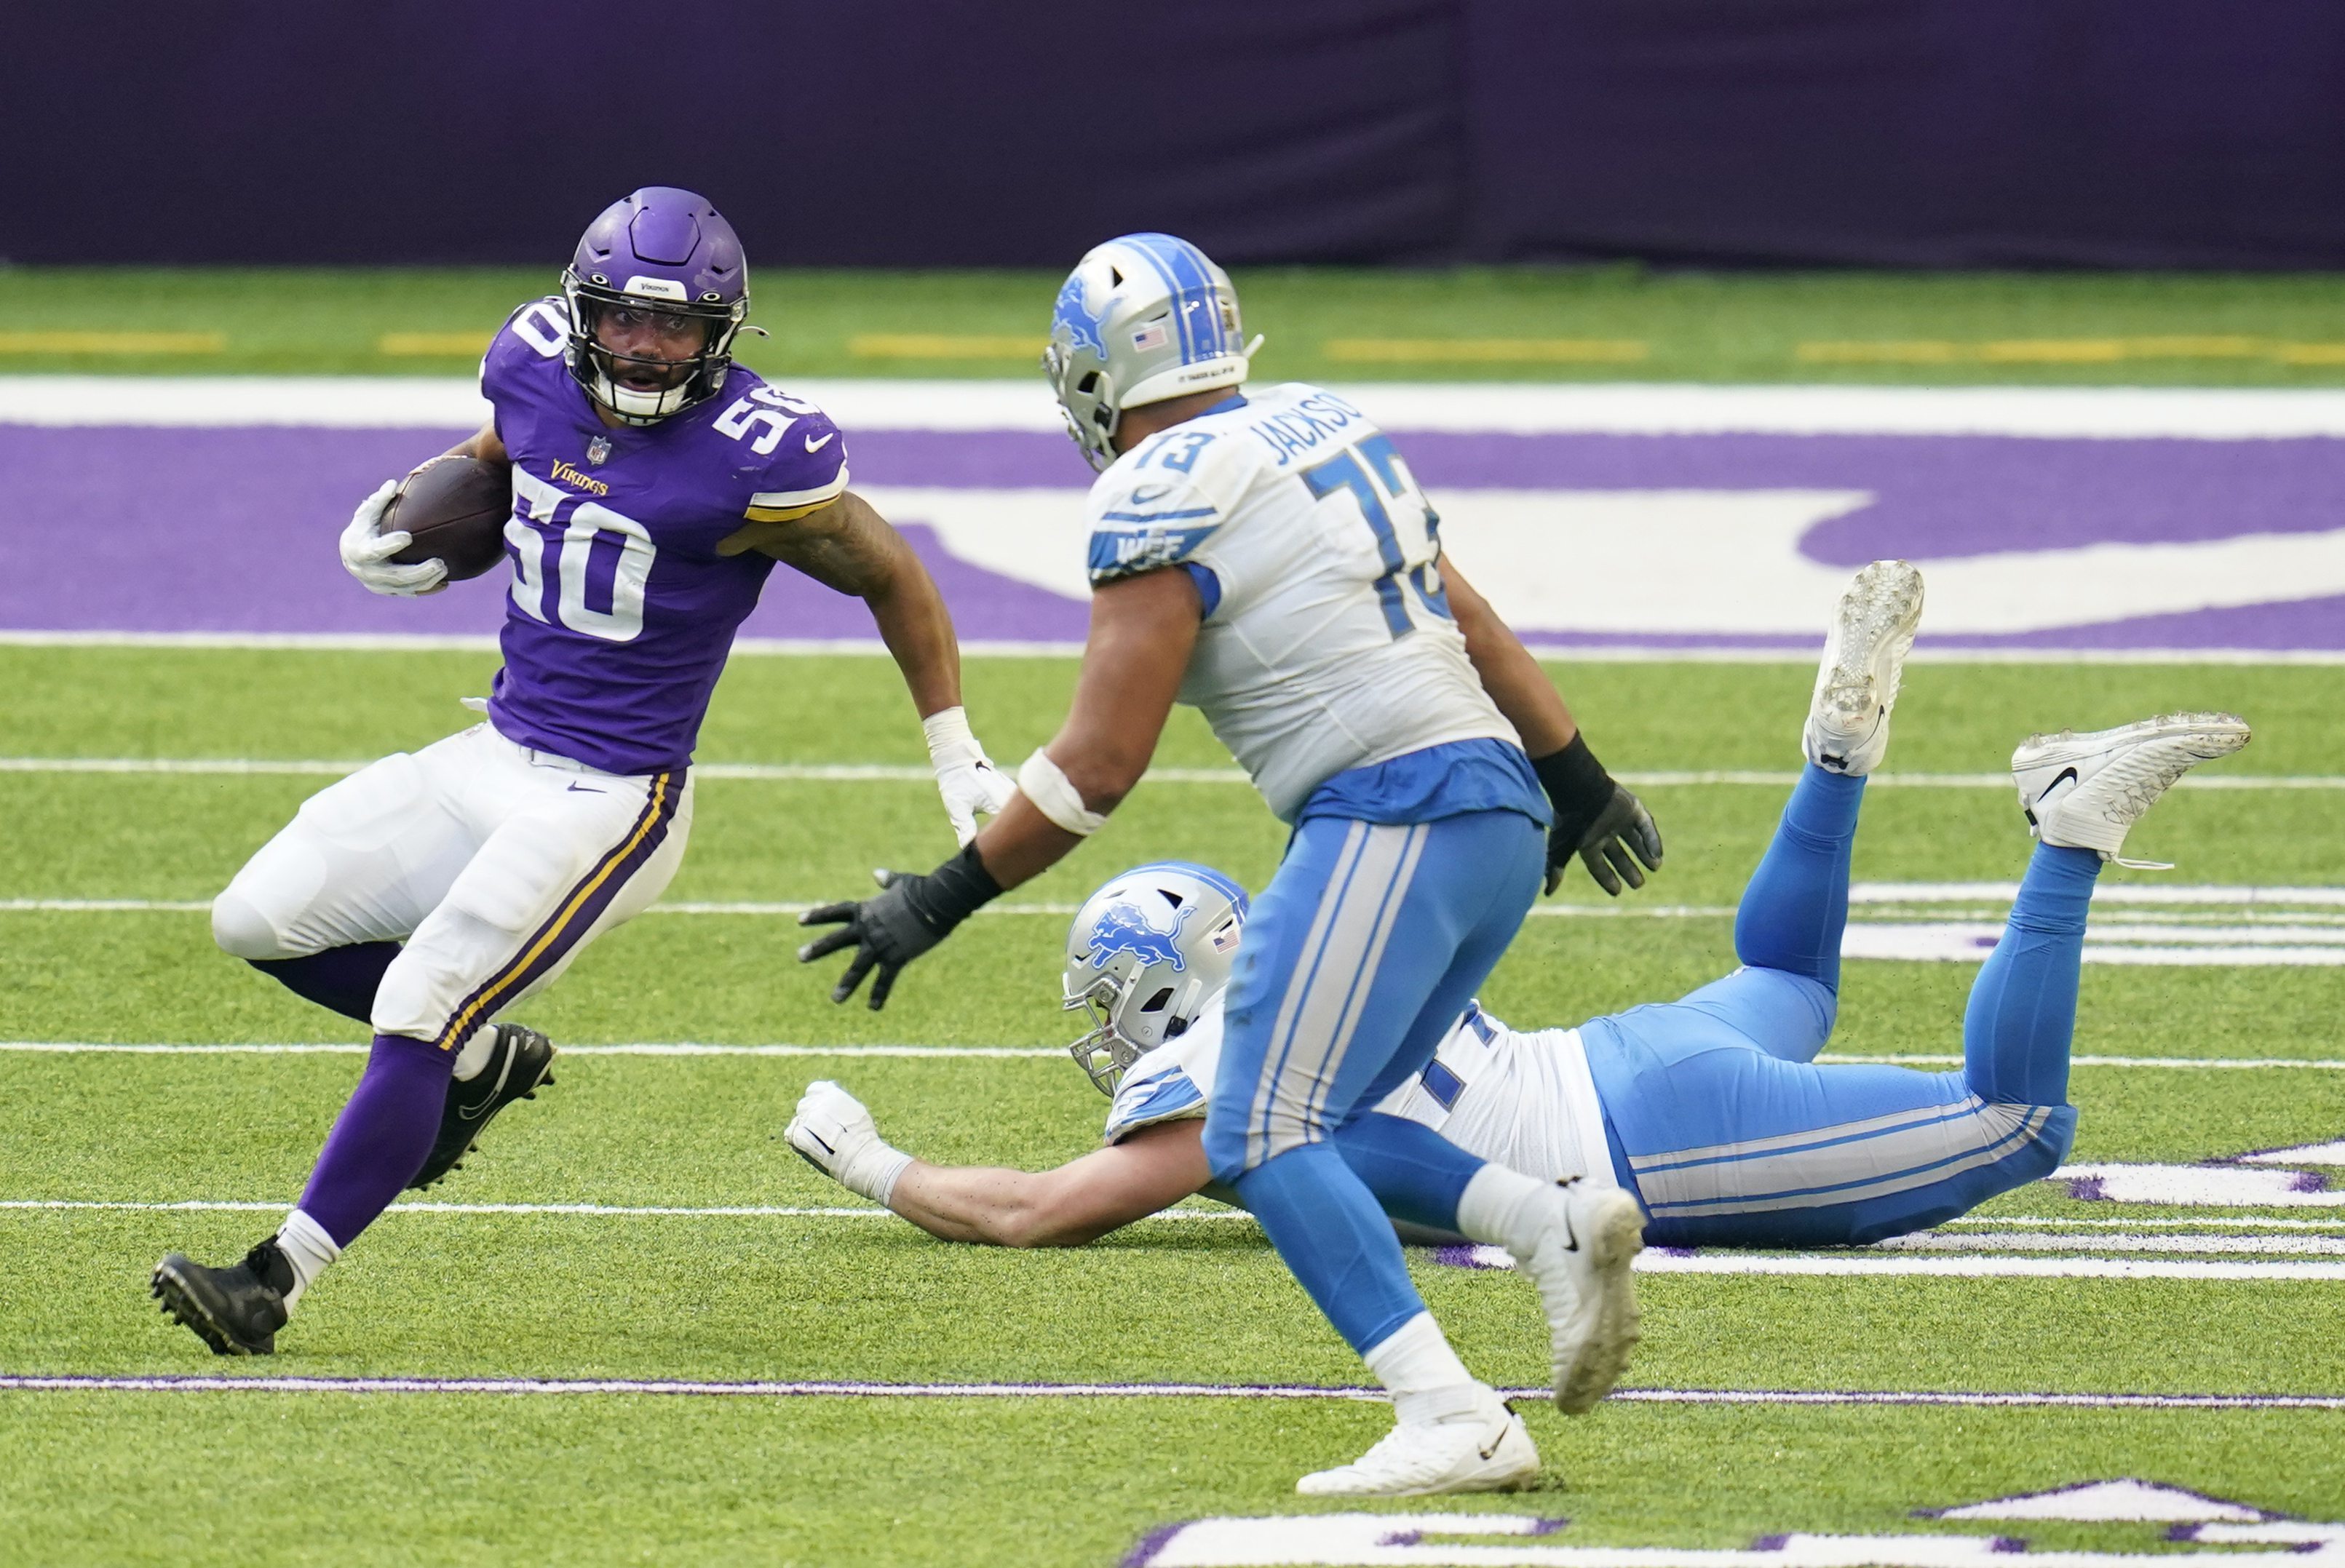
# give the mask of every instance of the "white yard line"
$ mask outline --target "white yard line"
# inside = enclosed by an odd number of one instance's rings
[[[604,1395],[700,1397],[978,1399],[1075,1398],[1384,1401],[1385,1391],[1361,1387],[1178,1383],[1052,1382],[897,1383],[843,1380],[729,1381],[668,1379],[446,1378],[418,1376],[345,1377],[0,1373],[0,1392],[259,1393],[537,1396]],[[2345,1410],[2345,1395],[2281,1393],[2218,1394],[2010,1391],[1697,1390],[1620,1388],[1609,1396],[1616,1401],[1650,1404],[2188,1410]],[[1552,1391],[1543,1387],[1501,1390],[1506,1398],[1544,1400]]]
[[[1390,430],[1526,434],[1800,434],[1985,435],[2047,439],[2279,439],[2345,436],[2345,393],[2327,389],[1646,383],[1445,383],[1364,380],[1336,386]],[[476,430],[488,412],[473,379],[452,377],[352,377],[17,375],[0,377],[0,422],[47,426],[253,427]],[[818,402],[847,430],[1061,432],[1064,423],[1039,377],[1012,379],[817,379],[792,383],[793,392]]]
[[[1059,1059],[1067,1054],[1063,1047],[957,1047],[914,1044],[835,1045],[631,1042],[615,1044],[559,1045],[563,1056],[657,1057],[880,1057],[945,1059]],[[0,1053],[76,1055],[252,1055],[366,1054],[367,1044],[346,1042],[104,1042],[0,1040]],[[2345,1071],[2345,1059],[2268,1057],[2250,1058],[2086,1055],[2071,1057],[2072,1067],[2200,1071],[2261,1070]],[[1825,1063],[1867,1063],[1933,1067],[1962,1065],[1960,1055],[1919,1053],[1845,1055],[1827,1052],[1816,1059]]]
[[[2235,1282],[2345,1281],[2345,1261],[2276,1259],[2269,1256],[2345,1253],[2345,1240],[2320,1237],[2147,1236],[2112,1238],[2005,1233],[2001,1235],[1914,1238],[1879,1249],[1795,1254],[1651,1249],[1638,1256],[1638,1272],[1710,1275],[2220,1280]],[[862,1220],[892,1217],[886,1209],[821,1206],[696,1206],[572,1203],[463,1203],[413,1201],[392,1204],[385,1214],[454,1217],[709,1219]],[[193,1199],[171,1201],[0,1199],[0,1211],[212,1212],[277,1212],[284,1202]],[[2093,1247],[2106,1252],[2253,1253],[2262,1257],[2213,1260],[2081,1255],[2046,1257],[2004,1255],[2021,1252],[2085,1252]],[[1177,1209],[1151,1217],[1152,1221],[1252,1222],[1252,1216],[1228,1209]],[[1470,1267],[1505,1270],[1511,1263],[1498,1248],[1471,1248]]]
[[[0,630],[0,646],[187,650],[496,653],[499,640],[487,634]],[[2328,666],[2345,664],[2345,651],[2237,648],[1939,648],[1924,643],[1909,654],[1909,663],[1972,665]],[[1567,646],[1533,641],[1532,651],[1539,659],[1558,663],[1660,663],[1813,665],[1814,653],[1795,649],[1628,644]],[[797,639],[736,637],[731,653],[742,657],[891,657],[884,642],[874,639]],[[1076,658],[1084,651],[1077,642],[973,639],[959,642],[964,658]]]
[[[299,758],[168,758],[0,756],[0,773],[40,774],[344,776],[368,764],[363,760]],[[746,781],[934,784],[932,769],[918,764],[709,763],[695,765],[692,772],[699,778]],[[1730,770],[1629,771],[1617,775],[1625,784],[1642,788],[1725,786],[1789,788],[1800,778],[1795,771]],[[2191,774],[2179,781],[2178,787],[2222,790],[2345,790],[2345,775]],[[2008,790],[2013,786],[2008,774],[1886,773],[1872,776],[1872,786]],[[1145,780],[1160,784],[1245,785],[1251,781],[1240,769],[1165,767],[1150,770]]]

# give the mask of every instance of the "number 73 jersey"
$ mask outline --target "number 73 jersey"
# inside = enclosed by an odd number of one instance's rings
[[[720,556],[717,545],[749,521],[787,521],[838,499],[849,482],[843,437],[818,408],[780,393],[736,363],[717,396],[650,426],[606,428],[562,359],[569,325],[563,299],[552,297],[521,307],[493,339],[482,366],[482,390],[492,406],[497,431],[513,460],[513,509],[503,532],[513,571],[490,719],[505,738],[619,774],[640,774],[687,765],[710,695],[739,626],[754,607],[776,561],[756,551]]]
[[[1199,708],[1278,815],[1291,823],[1315,788],[1336,774],[1443,744],[1484,738],[1519,743],[1482,687],[1449,609],[1441,577],[1438,521],[1389,438],[1344,399],[1308,384],[1290,383],[1228,400],[1140,443],[1101,475],[1090,493],[1090,575],[1094,586],[1167,566],[1189,570],[1201,590],[1204,615],[1179,699]]]

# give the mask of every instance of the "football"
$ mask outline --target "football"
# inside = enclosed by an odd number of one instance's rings
[[[383,532],[404,531],[412,535],[411,542],[391,560],[406,565],[437,558],[445,561],[451,580],[468,580],[490,571],[504,554],[503,527],[513,510],[508,466],[447,454],[422,464],[408,476],[379,526]]]

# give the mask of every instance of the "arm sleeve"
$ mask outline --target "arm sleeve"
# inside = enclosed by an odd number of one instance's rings
[[[826,413],[812,405],[792,400],[779,408],[757,402],[743,415],[744,433],[754,457],[763,457],[762,466],[754,470],[743,516],[750,521],[775,522],[793,521],[837,500],[848,487],[850,478],[844,436]],[[771,421],[784,418],[789,421],[775,431]],[[734,411],[730,408],[718,417],[721,422]]]

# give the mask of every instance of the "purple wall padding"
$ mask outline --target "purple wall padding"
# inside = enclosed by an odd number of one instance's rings
[[[1141,227],[1175,229],[1233,263],[1644,257],[1660,260],[1912,266],[2075,265],[2274,268],[2345,266],[2345,8],[2332,0],[1187,0],[1163,6],[915,0],[706,0],[686,5],[420,0],[286,8],[225,0],[16,6],[0,121],[9,196],[0,206],[0,258],[22,262],[558,264],[593,212],[636,184],[685,183],[714,198],[763,265],[1065,265],[1097,238]]]
[[[1756,263],[1824,262],[1890,267],[2066,266],[2221,268],[2332,267],[2345,262],[2345,7],[2326,0],[1468,0],[1470,228],[1464,248],[1490,260],[1574,255]]]

